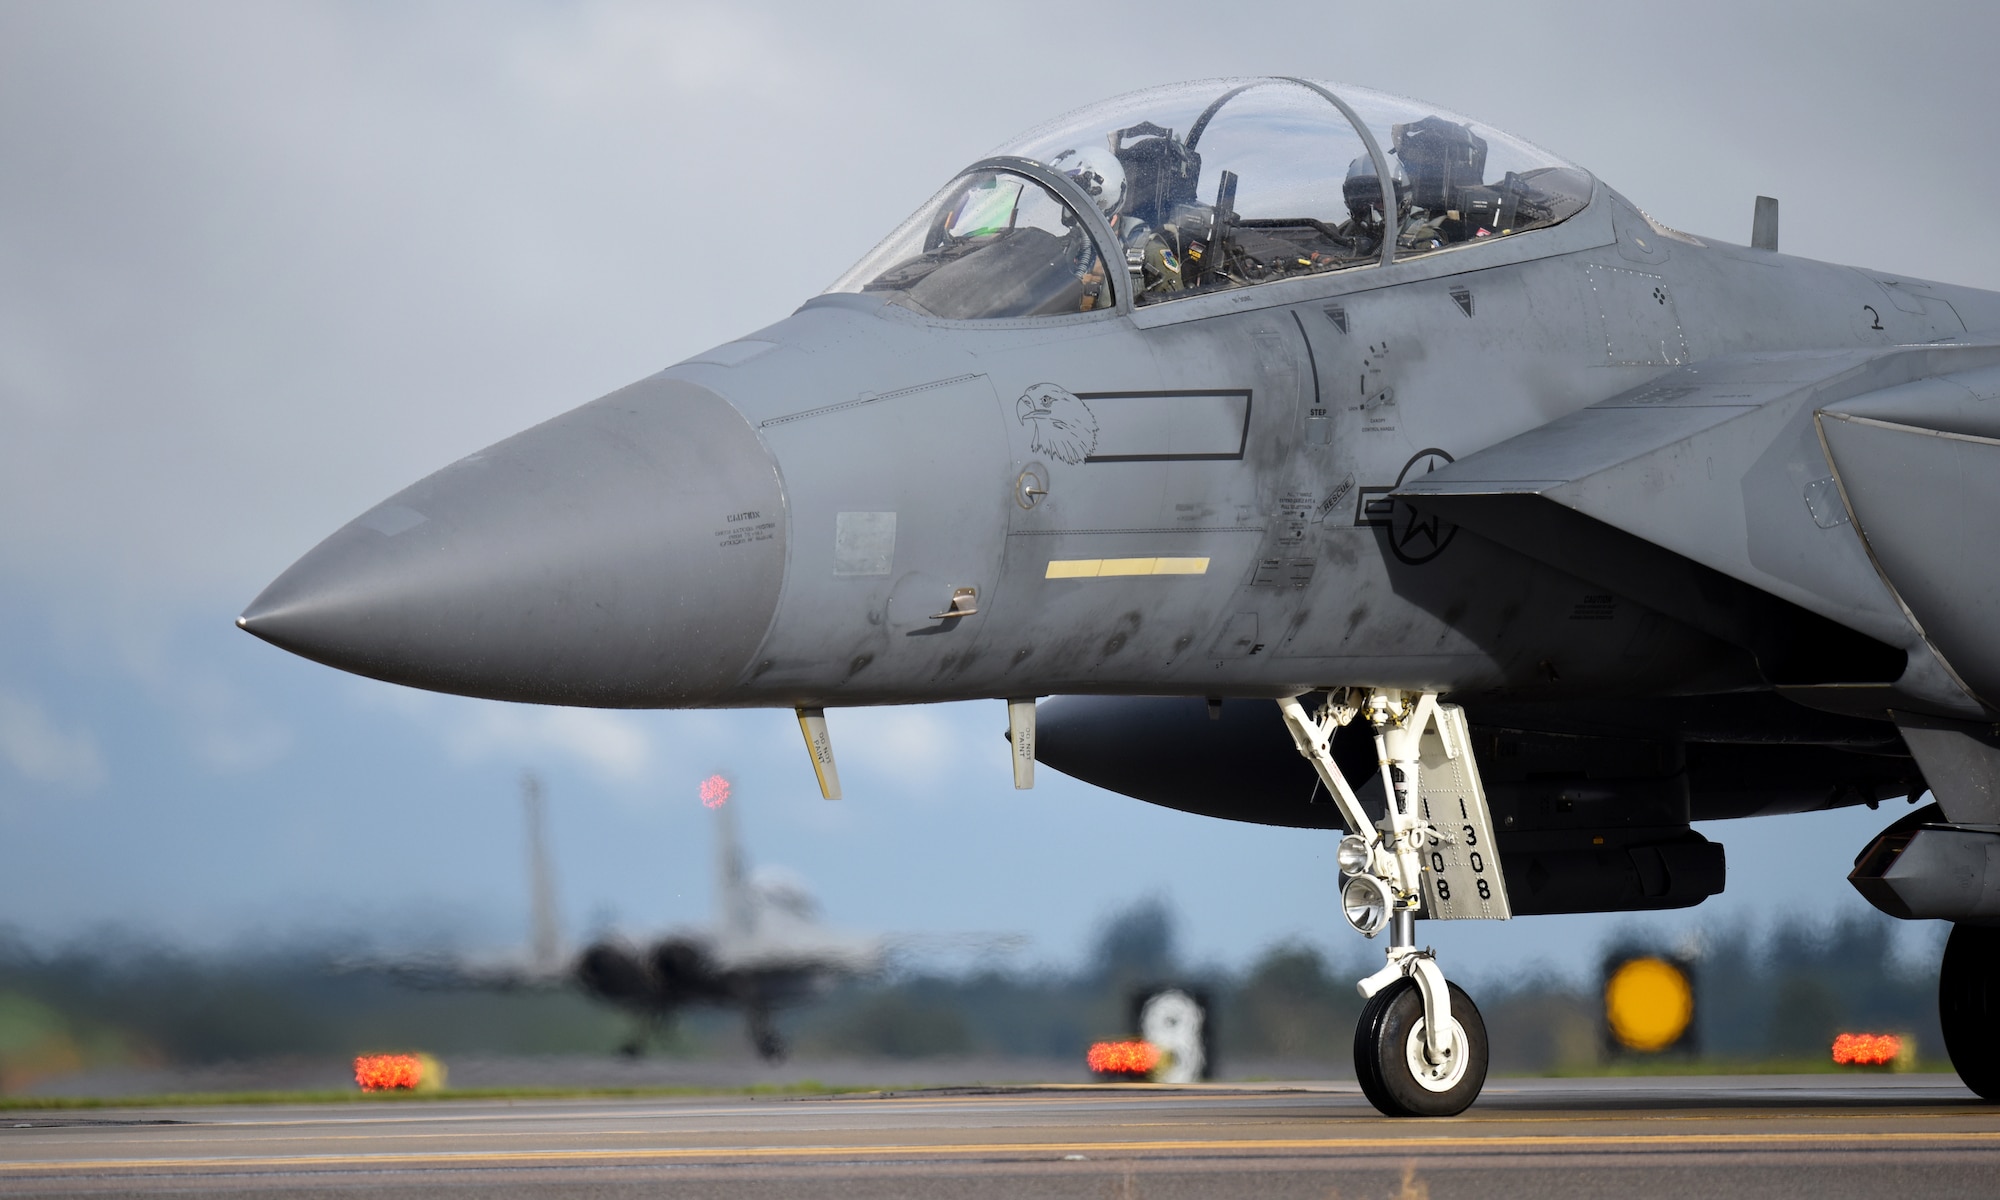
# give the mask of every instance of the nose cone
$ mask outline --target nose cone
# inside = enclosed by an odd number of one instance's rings
[[[279,647],[350,672],[420,688],[505,700],[608,707],[671,707],[723,703],[765,634],[780,595],[787,521],[776,466],[743,416],[718,394],[685,381],[654,377],[508,439],[431,475],[341,528],[270,584],[237,621],[241,627]]]

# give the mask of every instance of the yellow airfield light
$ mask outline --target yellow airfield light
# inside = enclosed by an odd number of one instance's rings
[[[1631,958],[1611,972],[1604,987],[1605,1018],[1612,1036],[1625,1049],[1652,1054],[1675,1045],[1687,1030],[1694,1015],[1694,992],[1686,972],[1660,957],[1646,956]]]

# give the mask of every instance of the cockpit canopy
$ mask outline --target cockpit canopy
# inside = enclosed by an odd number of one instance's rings
[[[1132,93],[1078,110],[1018,137],[955,179],[828,290],[885,294],[920,312],[944,319],[1032,318],[1110,310],[1124,295],[1140,306],[1299,276],[1366,268],[1462,248],[1558,224],[1588,204],[1594,182],[1586,172],[1516,138],[1439,109],[1368,90],[1290,78],[1200,80]]]

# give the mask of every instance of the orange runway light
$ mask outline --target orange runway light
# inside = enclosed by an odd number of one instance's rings
[[[1146,1041],[1097,1042],[1090,1047],[1087,1057],[1087,1063],[1091,1071],[1101,1075],[1124,1076],[1146,1076],[1158,1065],[1161,1055],[1159,1048]]]
[[[365,1091],[415,1090],[423,1080],[423,1064],[419,1056],[406,1054],[359,1055],[355,1060],[354,1071],[356,1082]]]
[[[731,785],[725,777],[717,774],[709,777],[702,782],[699,789],[699,796],[704,806],[710,809],[718,808],[728,801],[731,791]]]
[[[1842,1065],[1881,1065],[1895,1063],[1902,1051],[1902,1038],[1892,1034],[1842,1033],[1837,1036],[1832,1045],[1832,1061]]]

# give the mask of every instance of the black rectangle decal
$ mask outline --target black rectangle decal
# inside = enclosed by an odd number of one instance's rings
[[[1098,429],[1095,447],[1084,461],[1090,463],[1242,460],[1247,442],[1252,391],[1228,390],[1076,393],[1096,418]]]

